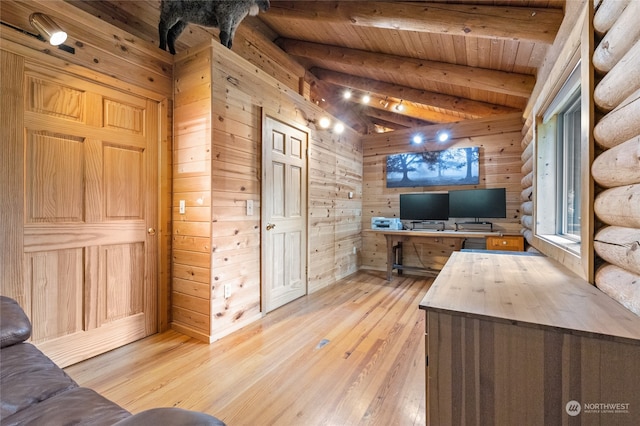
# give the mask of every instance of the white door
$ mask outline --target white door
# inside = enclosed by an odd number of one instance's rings
[[[264,114],[263,149],[262,215],[262,282],[263,312],[269,312],[307,293],[307,275],[306,271],[307,257],[307,158],[308,133]]]

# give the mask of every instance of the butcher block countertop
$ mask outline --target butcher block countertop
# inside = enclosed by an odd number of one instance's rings
[[[620,341],[640,345],[640,318],[628,310],[597,288],[572,273],[552,259],[542,256],[536,256],[481,252],[454,252],[419,305],[421,309],[509,323],[517,325],[557,330],[583,336]]]

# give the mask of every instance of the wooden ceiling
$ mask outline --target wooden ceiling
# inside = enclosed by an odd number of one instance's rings
[[[338,118],[362,133],[399,129],[433,123],[444,123],[524,110],[535,83],[535,75],[560,26],[565,0],[449,1],[378,2],[368,1],[272,1],[270,11],[243,20],[236,37],[248,39],[257,34],[278,46],[281,57],[302,67],[305,80],[310,83],[312,99]],[[98,1],[67,0],[72,4],[137,36],[157,44],[157,25],[160,0]],[[207,37],[217,36],[217,29],[204,29],[191,24],[175,45],[179,51]],[[353,94],[348,101],[342,97],[346,89]],[[237,41],[233,50],[242,55]],[[367,104],[362,101],[366,94],[371,98]]]

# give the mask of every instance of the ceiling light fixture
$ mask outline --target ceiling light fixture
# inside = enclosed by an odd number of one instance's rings
[[[438,133],[438,141],[440,142],[444,142],[448,140],[449,138],[449,133],[445,131]]]
[[[30,24],[38,31],[40,35],[48,41],[52,46],[57,46],[65,42],[67,38],[67,34],[47,15],[40,13],[34,13],[30,15],[29,20]]]
[[[339,122],[337,123],[336,123],[333,130],[336,132],[334,133],[340,134],[344,132],[345,128],[343,124]]]
[[[395,110],[399,112],[403,111],[404,109],[403,100],[401,100],[400,103],[395,106]]]
[[[331,124],[331,120],[327,117],[321,117],[318,123],[319,127],[323,129],[328,129]]]
[[[345,90],[343,94],[343,98],[346,99],[350,99],[352,94],[350,90]]]
[[[418,144],[422,144],[423,140],[422,136],[420,135],[414,135],[412,138],[412,143],[418,145]]]
[[[369,103],[371,99],[369,94],[367,94],[362,97],[362,101],[364,104],[368,104]]]

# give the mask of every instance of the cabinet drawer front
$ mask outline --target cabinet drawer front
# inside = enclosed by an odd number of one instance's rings
[[[488,237],[486,240],[487,249],[490,250],[523,251],[524,249],[524,245],[522,237],[515,236],[513,237]]]

